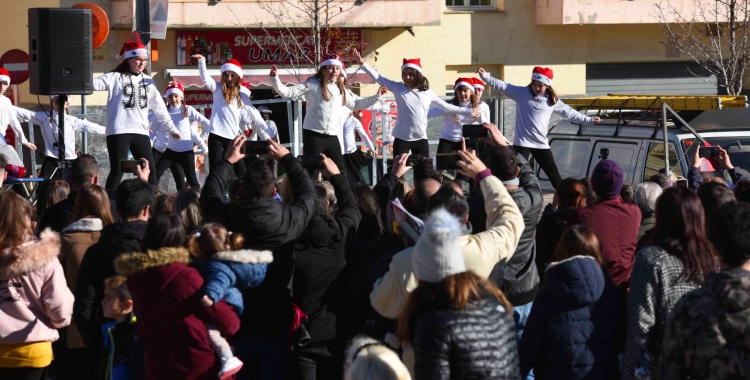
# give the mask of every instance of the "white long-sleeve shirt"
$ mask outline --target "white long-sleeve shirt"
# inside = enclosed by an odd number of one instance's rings
[[[374,95],[367,98],[353,99],[346,95],[346,102],[342,104],[342,95],[335,83],[328,83],[327,87],[330,100],[326,101],[323,97],[321,84],[317,78],[310,78],[305,83],[290,87],[284,86],[278,76],[269,78],[274,89],[282,98],[297,98],[304,95],[306,100],[306,114],[303,123],[303,129],[310,130],[322,134],[340,136],[343,124],[341,107],[344,106],[352,110],[364,109],[371,106],[381,99],[381,95]]]
[[[487,122],[491,122],[490,109],[488,104],[484,102],[480,101],[479,107],[484,121]]]
[[[593,124],[593,118],[582,114],[558,100],[554,105],[550,105],[546,92],[536,97],[530,88],[512,85],[486,74],[480,78],[493,89],[502,93],[516,102],[516,127],[514,141],[514,145],[531,148],[542,149],[550,149],[547,136],[550,118],[553,112],[577,124]]]
[[[440,132],[440,138],[443,139],[455,142],[460,142],[463,136],[463,125],[474,124],[482,124],[487,121],[481,113],[479,117],[474,117],[471,115],[458,115],[450,113],[438,108],[429,109],[428,118],[443,116],[444,124]],[[460,103],[460,107],[469,107],[469,102]]]
[[[39,126],[45,143],[45,155],[56,159],[60,156],[55,146],[55,144],[59,141],[58,112],[53,110],[51,116],[47,113],[43,111],[33,111],[15,107],[14,108],[17,117],[25,122],[29,121]],[[65,137],[64,135],[65,158],[71,160],[76,158],[75,149],[75,130],[80,130],[88,133],[103,134],[107,133],[105,127],[67,114],[65,117]]]
[[[422,91],[408,88],[404,83],[390,80],[379,75],[377,71],[370,67],[366,63],[361,66],[362,70],[375,80],[378,84],[386,86],[387,89],[394,94],[397,106],[398,116],[395,126],[392,131],[392,136],[401,140],[408,141],[413,141],[427,139],[428,110],[432,107],[437,107],[451,113],[463,115],[472,115],[472,108],[461,108],[447,103],[441,99],[430,90]]]
[[[208,132],[227,139],[233,139],[241,133],[240,122],[242,108],[251,105],[250,99],[240,91],[240,98],[244,107],[240,107],[236,100],[232,104],[228,104],[225,100],[221,83],[216,81],[210,76],[206,67],[205,60],[201,60],[198,65],[199,75],[206,88],[213,93],[213,102],[209,128]]]
[[[94,79],[93,86],[95,91],[108,91],[108,97],[106,111],[106,135],[127,134],[135,134],[148,135],[149,123],[148,110],[151,109],[158,121],[162,122],[171,133],[177,133],[177,129],[173,124],[170,118],[161,95],[151,77],[142,73],[137,75],[128,72],[124,74],[114,72],[110,72]]]
[[[20,124],[16,118],[16,113],[10,99],[3,95],[0,95],[0,129],[2,129],[0,133],[4,134],[7,127],[9,125],[15,133],[21,140],[22,144],[29,143],[23,132],[22,128]]]
[[[196,127],[191,124],[194,122],[202,123],[205,129],[209,124],[209,120],[206,118],[192,106],[186,106],[188,113],[188,118],[184,117],[184,112],[182,106],[178,107],[167,106],[167,108],[173,122],[178,129],[181,137],[178,139],[171,137],[167,132],[166,148],[176,152],[185,152],[193,150],[193,143],[197,144],[204,153],[208,152],[207,145],[201,137]],[[159,130],[164,131],[165,129],[160,122],[155,121],[151,128],[155,127]]]
[[[349,116],[344,124],[344,148],[345,146],[344,154],[354,153],[357,149],[355,136],[355,132],[357,132],[362,140],[367,145],[370,150],[375,151],[375,147],[364,129],[360,121],[353,116]]]

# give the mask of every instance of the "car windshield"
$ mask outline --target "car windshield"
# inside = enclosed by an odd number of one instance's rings
[[[750,169],[750,137],[722,137],[718,138],[708,137],[706,139],[711,146],[719,146],[728,151],[732,165],[741,169],[742,173],[745,177],[750,178],[750,173],[746,170]],[[682,140],[682,148],[686,153],[686,161],[689,166],[695,153],[696,146],[701,142],[696,139],[686,139]],[[725,179],[729,181],[731,180],[728,175],[723,169],[719,169]]]

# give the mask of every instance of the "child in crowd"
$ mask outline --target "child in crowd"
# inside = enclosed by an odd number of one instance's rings
[[[264,251],[242,250],[244,239],[241,234],[234,234],[219,224],[213,223],[208,223],[201,228],[198,233],[190,239],[189,247],[191,255],[194,259],[191,264],[201,273],[205,281],[203,290],[204,294],[202,302],[205,307],[209,307],[223,299],[237,310],[238,314],[242,314],[244,307],[241,291],[258,286],[265,277],[268,264],[274,260],[271,251]],[[230,346],[217,329],[208,324],[209,341],[223,363],[219,375],[220,379],[228,378],[239,371],[243,364],[232,352]]]
[[[136,318],[133,313],[133,300],[127,288],[127,278],[122,276],[114,276],[105,280],[104,297],[102,301],[103,316],[116,320],[102,325],[103,341],[105,349],[102,353],[100,360],[100,372],[105,371],[104,378],[108,380],[145,379],[145,371],[143,365],[143,348],[136,331]]]

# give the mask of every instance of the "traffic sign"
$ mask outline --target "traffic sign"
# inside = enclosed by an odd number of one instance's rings
[[[0,65],[9,72],[12,84],[21,84],[29,79],[29,55],[24,51],[17,49],[13,49],[4,53],[0,58]]]

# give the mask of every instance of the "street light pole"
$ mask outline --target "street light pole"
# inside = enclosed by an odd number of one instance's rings
[[[151,61],[150,36],[151,32],[150,25],[150,7],[149,0],[136,0],[136,30],[140,35],[141,41],[146,47],[149,60],[147,64],[147,69],[150,76],[151,73]]]

